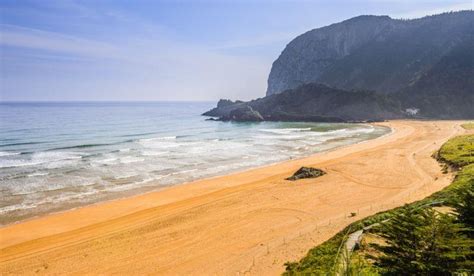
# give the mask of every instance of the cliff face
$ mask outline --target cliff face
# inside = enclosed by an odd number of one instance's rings
[[[323,73],[332,65],[339,60],[349,55],[361,46],[374,39],[386,30],[392,28],[393,22],[388,16],[361,16],[346,21],[318,29],[312,30],[299,36],[289,43],[278,58],[273,64],[268,80],[268,84],[267,95],[279,93],[288,89],[295,88],[306,83],[317,82]]]
[[[449,13],[412,20],[395,20],[385,16],[360,16],[335,24],[310,31],[296,38],[288,44],[279,57],[273,64],[268,80],[267,96],[295,88],[303,84],[312,82],[321,83],[334,87],[349,90],[361,89],[366,90],[373,90],[379,93],[390,93],[399,91],[414,83],[462,41],[473,34],[474,13],[469,11]]]
[[[420,77],[416,82],[398,92],[392,95],[401,101],[403,108],[415,108],[420,110],[420,115],[429,118],[452,119],[463,119],[474,118],[474,38],[472,35],[469,39],[464,41],[455,47],[434,66]]]

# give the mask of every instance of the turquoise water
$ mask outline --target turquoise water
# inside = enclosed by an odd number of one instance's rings
[[[216,103],[190,102],[155,102],[151,103],[0,103],[0,220],[4,224],[45,213],[62,210],[95,202],[199,179],[304,156],[317,152],[383,135],[388,129],[366,125],[348,124],[268,122],[258,123],[241,123],[206,121],[200,114],[213,107]]]

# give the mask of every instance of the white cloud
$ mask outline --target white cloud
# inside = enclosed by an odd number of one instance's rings
[[[0,39],[0,46],[5,46],[25,48],[48,51],[98,57],[109,57],[114,55],[118,51],[115,47],[109,44],[62,34],[34,29],[2,24],[1,26]]]

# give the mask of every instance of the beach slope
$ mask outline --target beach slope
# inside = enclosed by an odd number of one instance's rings
[[[431,156],[447,139],[465,132],[456,121],[393,121],[379,124],[392,127],[393,132],[383,137],[311,156],[243,172],[172,187],[161,191],[85,207],[47,216],[0,228],[0,274],[20,273],[129,274],[244,274],[273,275],[281,273],[285,262],[300,259],[311,248],[329,238],[353,221],[380,211],[420,199],[450,184],[452,176],[441,172],[440,166]],[[295,181],[283,180],[302,166],[313,166],[324,170],[328,173],[320,178]]]

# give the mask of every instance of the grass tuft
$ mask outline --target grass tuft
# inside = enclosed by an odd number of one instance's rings
[[[474,122],[470,122],[468,123],[462,124],[462,127],[468,130],[474,129]]]
[[[461,135],[453,138],[446,142],[441,148],[438,155],[440,161],[444,162],[451,166],[457,167],[461,167],[469,164],[474,163],[474,135]]]

